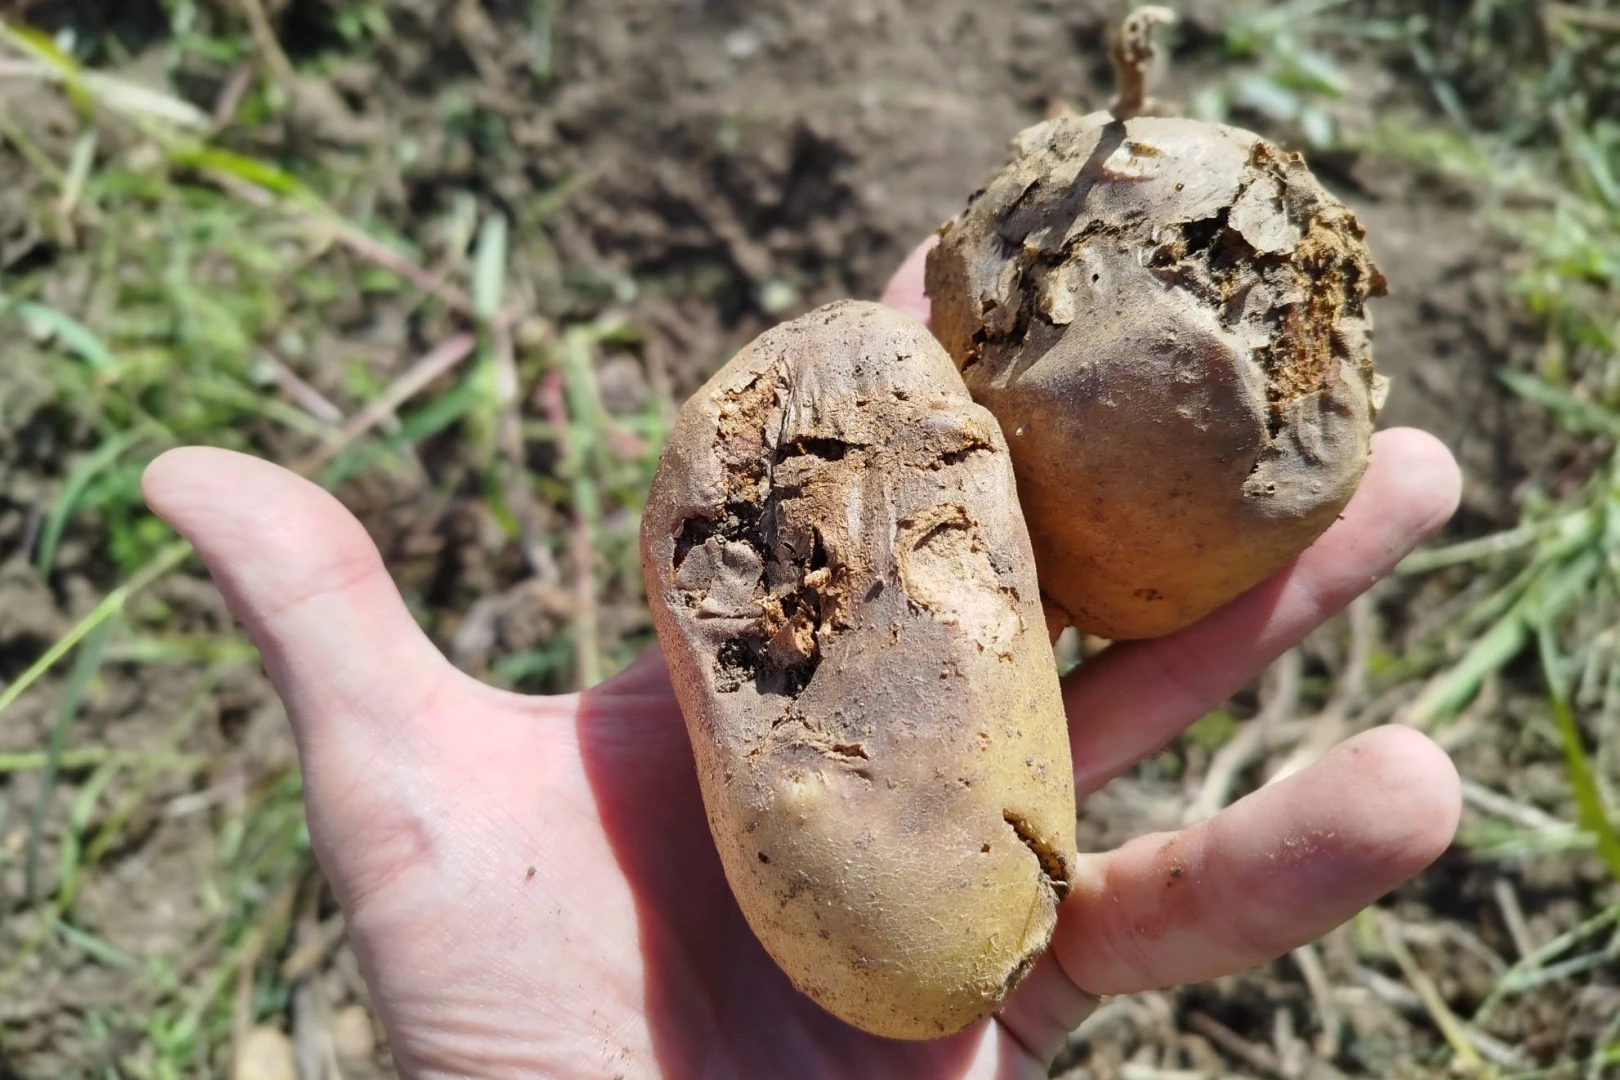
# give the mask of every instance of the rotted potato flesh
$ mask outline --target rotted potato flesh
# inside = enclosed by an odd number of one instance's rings
[[[1052,119],[1019,135],[1009,163],[943,232],[925,272],[934,330],[955,359],[973,396],[997,417],[1009,440],[1044,591],[1063,621],[1104,638],[1162,637],[1211,612],[1285,565],[1335,521],[1364,473],[1385,381],[1374,372],[1367,300],[1386,291],[1353,213],[1322,189],[1300,158],[1236,128],[1182,119],[1098,115]]]
[[[991,415],[971,401],[951,360],[919,322],[880,305],[843,301],[774,328],[740,352],[684,407],[655,479],[643,524],[643,566],[652,611],[691,738],[709,821],[730,886],[756,936],[797,987],[838,1017],[871,1033],[900,1038],[939,1038],[993,1013],[1047,945],[1074,865],[1075,795],[1059,685],[1005,440]]]

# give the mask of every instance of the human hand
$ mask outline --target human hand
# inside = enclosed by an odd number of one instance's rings
[[[148,503],[193,543],[255,642],[291,718],[304,774],[310,837],[339,900],[401,1074],[412,1077],[703,1078],[883,1077],[946,1080],[1038,1078],[1098,996],[1205,980],[1264,962],[1321,935],[1430,863],[1452,840],[1460,808],[1458,779],[1446,755],[1415,730],[1384,726],[1355,737],[1303,772],[1243,799],[1205,823],[1081,858],[1049,952],[997,1017],[931,1044],[883,1041],[845,1026],[794,991],[751,934],[726,886],[706,823],[684,725],[656,648],[614,679],[580,694],[533,699],[490,689],[455,669],[418,630],[361,525],[328,494],[274,465],[222,451],[185,448],[159,458],[144,477]],[[1454,512],[1460,480],[1448,451],[1426,434],[1398,429],[1377,436],[1370,470],[1342,519],[1291,567],[1202,622],[1165,640],[1116,646],[1069,677],[1064,688],[1081,797],[1159,748],[1383,575]],[[926,319],[919,250],[896,275],[884,301]]]

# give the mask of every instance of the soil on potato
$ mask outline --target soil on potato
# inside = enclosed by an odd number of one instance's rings
[[[833,0],[603,0],[562,6],[555,17],[552,77],[537,84],[523,4],[397,0],[375,62],[336,62],[327,93],[308,93],[254,152],[308,152],[357,162],[400,129],[420,140],[420,160],[407,176],[382,178],[375,197],[399,227],[440,214],[461,190],[515,209],[564,184],[570,191],[541,223],[562,274],[533,304],[562,325],[613,307],[644,334],[639,343],[605,350],[596,373],[607,409],[634,409],[651,394],[679,403],[743,343],[773,322],[839,297],[874,297],[891,271],[1003,161],[1009,136],[1059,104],[1086,110],[1107,103],[1106,30],[1116,10],[1105,2]],[[1395,380],[1384,423],[1425,426],[1453,447],[1468,474],[1462,532],[1509,521],[1512,491],[1528,474],[1556,463],[1538,421],[1498,390],[1493,372],[1534,356],[1541,332],[1506,296],[1506,254],[1466,196],[1375,161],[1333,156],[1317,164],[1320,176],[1361,214],[1392,295],[1376,308],[1378,366]],[[226,670],[180,658],[160,664],[109,663],[75,727],[74,747],[151,747],[173,738],[175,750],[208,758],[206,771],[160,773],[76,907],[79,926],[135,961],[196,957],[206,916],[194,882],[220,842],[217,817],[247,793],[284,781],[294,759],[277,702],[251,663]],[[437,639],[470,669],[556,636],[571,615],[565,598],[529,585],[524,559],[465,502],[398,480],[346,487],[403,582],[429,605]],[[45,509],[93,433],[31,376],[27,345],[0,369],[0,577],[0,679],[12,679],[118,580],[91,522],[71,533],[48,583],[26,563]],[[1175,1042],[1194,1065],[1252,1070],[1231,1046],[1271,1047],[1280,1024],[1314,1038],[1311,989],[1293,960],[1219,982],[1123,1003],[1059,1064],[1077,1077],[1115,1077],[1140,1044]],[[154,984],[82,950],[37,955],[0,1005],[0,1074],[44,1078],[101,1070],[138,1032],[101,1032],[86,1017],[138,1014]],[[1491,886],[1499,870],[1455,855],[1395,899],[1400,912],[1436,934],[1421,960],[1443,988],[1479,1001],[1494,974],[1467,943],[1512,956]],[[1418,1005],[1369,976],[1346,928],[1318,950],[1334,981],[1364,987],[1331,1060],[1344,1075],[1386,1076],[1444,1046]],[[1090,800],[1081,814],[1082,850],[1175,825],[1209,758],[1196,746],[1153,761]],[[71,281],[85,255],[61,250],[31,225],[18,192],[28,171],[8,146],[0,151],[0,258],[7,273],[45,266]],[[422,333],[384,295],[315,345],[319,358],[369,350],[402,371]],[[1598,881],[1574,859],[1523,883],[1539,939],[1568,926]],[[141,601],[173,630],[231,633],[224,607],[201,578],[172,577]],[[24,895],[23,847],[39,774],[21,771],[3,781],[4,895]],[[64,682],[60,670],[6,716],[0,754],[44,747]],[[267,4],[295,63],[335,51],[324,3]],[[1222,5],[1208,0],[1182,5],[1191,30],[1165,97],[1206,74]],[[638,581],[628,575],[603,593],[603,632],[628,642],[651,639]],[[442,110],[470,99],[498,122],[502,153],[481,160],[445,131]],[[78,766],[59,777],[37,865],[55,867],[58,836],[92,770]],[[1511,791],[1536,791],[1507,753],[1475,750],[1465,764],[1472,778]],[[1517,1014],[1510,1027],[1559,1033],[1600,1020],[1614,1000],[1581,1001],[1559,1015]],[[351,955],[339,946],[319,975],[333,1006],[365,998]],[[108,4],[32,4],[42,23],[104,26]],[[33,913],[9,902],[0,914],[0,964],[36,930]],[[228,70],[194,72],[178,86],[210,109]],[[1387,591],[1375,615],[1395,633],[1405,621],[1402,593]],[[131,19],[136,44],[159,42],[161,21]],[[456,449],[443,437],[422,447],[427,468]]]

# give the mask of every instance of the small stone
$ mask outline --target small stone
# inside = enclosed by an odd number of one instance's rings
[[[781,315],[799,303],[801,299],[801,294],[796,286],[785,280],[777,278],[765,282],[760,289],[758,300],[761,310],[770,315]]]
[[[763,43],[761,35],[753,29],[745,28],[731,32],[725,39],[725,45],[728,55],[735,60],[746,60],[758,53]]]
[[[234,1080],[299,1080],[292,1041],[280,1030],[266,1026],[259,1026],[251,1030],[238,1045],[232,1075]]]
[[[346,1062],[369,1060],[375,1053],[376,1039],[371,1017],[363,1005],[352,1004],[339,1011],[333,1019],[332,1035],[335,1051],[340,1059]]]

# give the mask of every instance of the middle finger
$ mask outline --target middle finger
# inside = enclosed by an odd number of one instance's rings
[[[1377,434],[1369,470],[1341,518],[1289,568],[1191,627],[1160,640],[1116,645],[1066,678],[1064,689],[1078,792],[1089,793],[1159,748],[1249,682],[1275,658],[1389,572],[1408,553],[1439,530],[1455,511],[1461,486],[1457,466],[1446,448],[1430,435],[1411,429],[1395,429]]]

